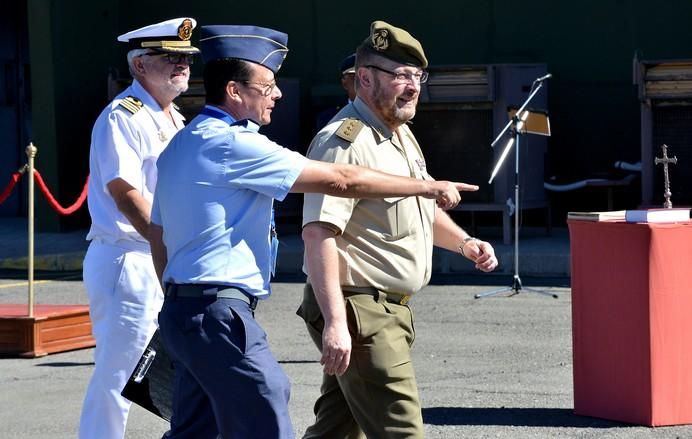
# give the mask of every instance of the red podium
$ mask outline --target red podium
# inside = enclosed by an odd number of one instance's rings
[[[692,423],[692,223],[662,224],[637,224],[617,222],[568,221],[571,246],[574,406],[576,414],[651,426],[686,424]]]

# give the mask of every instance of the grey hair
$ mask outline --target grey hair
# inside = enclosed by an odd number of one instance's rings
[[[356,53],[355,65],[356,71],[361,67],[365,67],[367,65],[375,63],[377,60],[386,59],[379,55],[367,47],[362,45],[357,48]],[[361,88],[360,80],[358,75],[356,73],[355,82],[355,89],[357,90]]]
[[[134,78],[136,75],[133,63],[134,59],[135,58],[145,54],[149,52],[149,50],[147,49],[131,49],[127,54],[127,58],[128,66],[131,76]]]

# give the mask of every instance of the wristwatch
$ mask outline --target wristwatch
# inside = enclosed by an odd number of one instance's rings
[[[461,252],[462,256],[466,257],[464,250],[465,245],[470,241],[478,241],[478,239],[474,237],[470,236],[464,238],[459,246],[460,254]]]

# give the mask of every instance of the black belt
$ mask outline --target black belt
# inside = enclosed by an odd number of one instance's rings
[[[171,298],[182,297],[197,297],[226,298],[237,299],[243,301],[249,305],[252,310],[256,309],[258,299],[248,294],[240,288],[222,285],[208,284],[166,284],[165,297]]]
[[[381,291],[372,287],[363,287],[341,286],[344,297],[349,297],[355,295],[365,294],[373,296],[376,300],[382,296],[384,296],[384,300],[388,302],[404,305],[408,303],[412,296],[410,295]]]

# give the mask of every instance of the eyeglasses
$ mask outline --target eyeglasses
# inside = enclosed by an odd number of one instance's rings
[[[429,76],[427,71],[422,70],[415,73],[403,72],[395,72],[387,70],[375,65],[367,65],[364,67],[374,69],[379,71],[393,76],[395,81],[402,83],[409,81],[421,84],[426,82]]]
[[[277,85],[276,81],[274,79],[272,82],[268,83],[248,81],[246,80],[238,81],[247,84],[251,84],[258,85],[262,88],[260,92],[262,96],[266,97],[272,94]]]
[[[175,65],[180,64],[193,65],[193,55],[188,54],[168,53],[149,52],[142,55],[151,56],[160,56],[165,57],[166,61],[170,64],[174,64]]]

